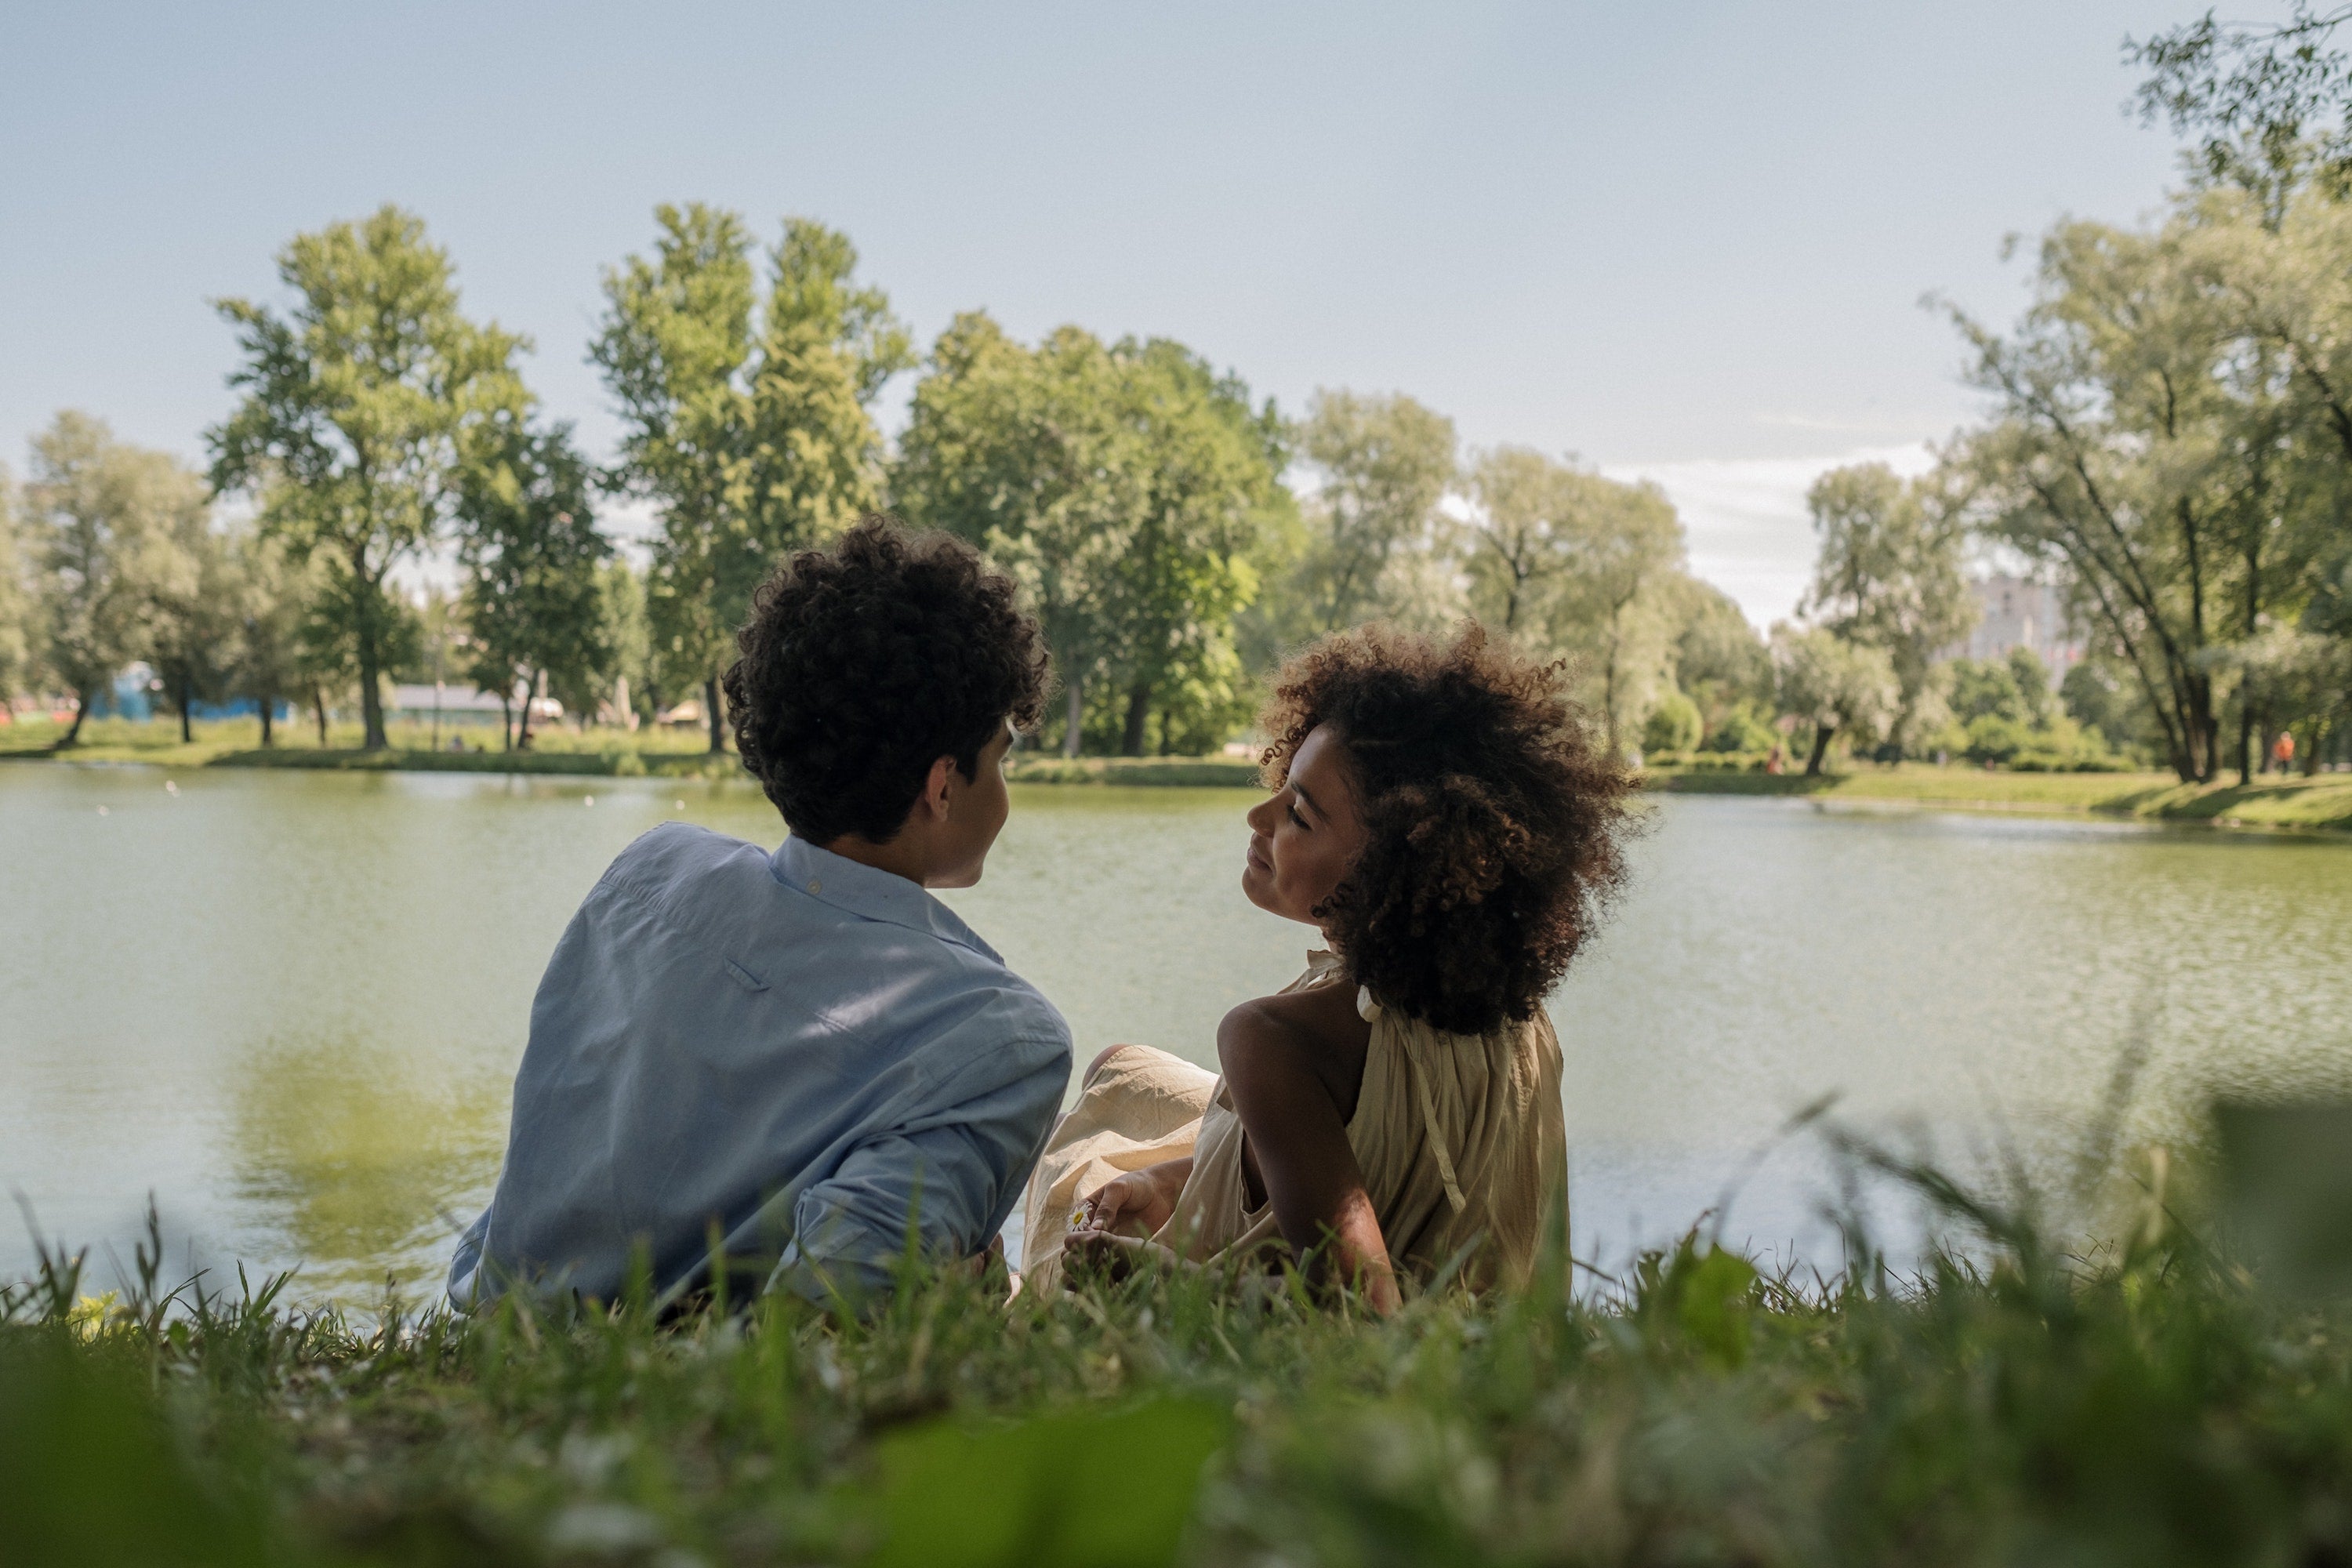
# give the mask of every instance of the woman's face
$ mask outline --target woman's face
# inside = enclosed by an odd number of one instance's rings
[[[1319,924],[1312,911],[1328,899],[1353,865],[1365,842],[1351,763],[1341,741],[1327,724],[1311,730],[1292,758],[1285,787],[1254,807],[1246,816],[1252,833],[1243,880],[1244,894],[1261,909],[1304,923]]]

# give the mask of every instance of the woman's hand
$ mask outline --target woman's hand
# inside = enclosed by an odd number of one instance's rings
[[[1074,1218],[1073,1229],[1082,1234],[1110,1233],[1128,1237],[1147,1237],[1158,1232],[1168,1221],[1193,1164],[1188,1155],[1124,1173],[1087,1196]]]
[[[1083,1279],[1119,1280],[1144,1268],[1170,1268],[1193,1267],[1171,1249],[1150,1240],[1096,1229],[1075,1232],[1065,1241],[1063,1271],[1066,1289],[1076,1289]]]

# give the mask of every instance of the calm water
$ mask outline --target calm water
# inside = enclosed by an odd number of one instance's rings
[[[219,772],[166,776],[152,769],[0,766],[0,1186],[26,1201],[45,1234],[128,1252],[151,1192],[180,1262],[299,1264],[309,1293],[368,1297],[387,1273],[428,1279],[494,1179],[530,994],[546,954],[581,895],[630,837],[670,816],[772,843],[781,826],[749,785]],[[1634,890],[1554,1001],[1564,1052],[1579,1253],[1607,1258],[1685,1227],[1742,1177],[1726,1223],[1731,1239],[1817,1254],[1824,1166],[1804,1141],[1752,1161],[1791,1111],[1832,1090],[1846,1119],[1965,1155],[2007,1141],[2053,1180],[2099,1110],[2127,1045],[2146,1052],[2129,1110],[2131,1137],[2177,1135],[2207,1089],[2352,1086],[2352,845],[1960,816],[1855,816],[1788,803],[1683,797],[1664,802],[1640,849]],[[1206,1061],[1219,1015],[1297,971],[1308,933],[1248,908],[1237,891],[1248,797],[1240,793],[1024,789],[982,887],[950,900],[1069,1016],[1083,1056],[1117,1040],[1146,1040]],[[0,1223],[0,1275],[24,1272],[32,1249],[21,1222]]]

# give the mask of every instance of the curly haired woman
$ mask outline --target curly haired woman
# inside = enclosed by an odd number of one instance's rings
[[[1285,667],[1265,715],[1267,798],[1254,807],[1243,890],[1256,906],[1319,929],[1326,944],[1291,986],[1234,1009],[1218,1030],[1221,1078],[1144,1046],[1114,1046],[1091,1065],[1078,1102],[1057,1127],[1028,1189],[1025,1261],[1032,1287],[1052,1288],[1066,1252],[1116,1269],[1149,1257],[1211,1265],[1284,1252],[1383,1311],[1399,1304],[1401,1275],[1425,1281],[1454,1261],[1473,1287],[1527,1279],[1545,1214],[1565,1187],[1560,1051],[1542,1006],[1622,877],[1627,774],[1590,736],[1556,667],[1533,662],[1471,626],[1447,644],[1373,626],[1325,638]]]

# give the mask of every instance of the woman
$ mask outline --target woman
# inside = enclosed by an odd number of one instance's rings
[[[1532,662],[1471,626],[1447,645],[1374,626],[1326,638],[1283,668],[1263,721],[1269,798],[1254,807],[1243,890],[1259,907],[1318,928],[1327,942],[1293,985],[1230,1012],[1218,1030],[1219,1078],[1149,1047],[1114,1046],[1091,1065],[1078,1102],[1058,1125],[1028,1189],[1025,1269],[1033,1288],[1054,1289],[1066,1248],[1117,1268],[1148,1256],[1212,1265],[1286,1248],[1318,1279],[1344,1281],[1381,1311],[1398,1305],[1400,1272],[1423,1280],[1457,1258],[1472,1285],[1525,1280],[1547,1210],[1565,1198],[1559,1051],[1542,1005],[1621,877],[1626,772],[1591,741],[1557,667]]]

